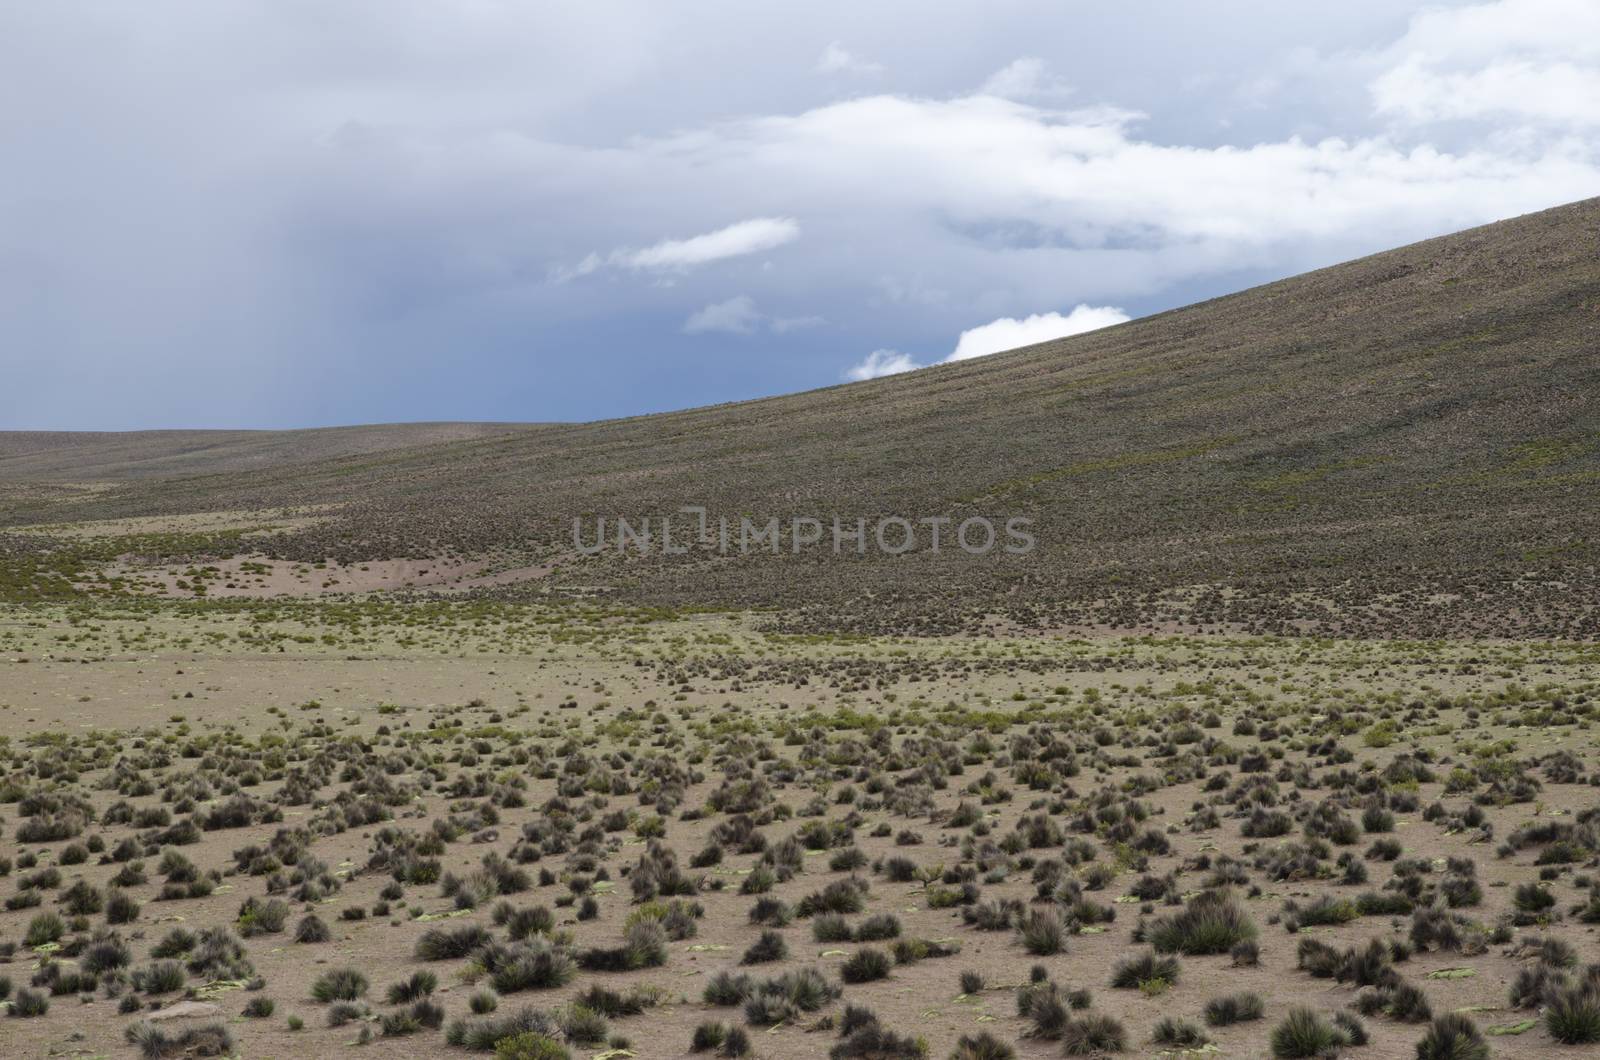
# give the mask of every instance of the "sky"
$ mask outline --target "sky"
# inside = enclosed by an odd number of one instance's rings
[[[1585,0],[1413,4],[1395,0],[1198,0],[750,3],[746,0],[141,0],[0,0],[0,429],[283,427],[418,420],[587,421],[789,392],[962,359],[1107,325],[1449,231],[1600,194],[1600,3]]]

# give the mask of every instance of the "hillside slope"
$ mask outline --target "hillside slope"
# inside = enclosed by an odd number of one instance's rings
[[[64,481],[91,482],[239,472],[438,443],[488,437],[526,428],[521,425],[480,423],[405,423],[279,431],[265,430],[163,430],[116,432],[0,431],[0,481]]]
[[[1600,514],[1600,198],[1421,243],[1082,336],[900,376],[773,399],[625,420],[571,425],[237,474],[141,482],[42,511],[12,505],[7,522],[334,502],[346,505],[339,518],[269,544],[286,558],[356,560],[514,547],[545,557],[570,553],[573,517],[660,515],[692,503],[729,516],[1030,516],[1039,545],[1028,557],[940,555],[766,554],[564,558],[557,576],[523,592],[597,585],[619,599],[675,604],[782,606],[787,627],[946,629],[996,616],[1051,628],[1097,626],[1438,635],[1593,636],[1600,632]]]

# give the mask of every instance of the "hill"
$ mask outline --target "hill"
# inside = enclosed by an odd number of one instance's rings
[[[476,423],[406,423],[292,430],[162,430],[119,432],[65,431],[0,431],[0,481],[62,481],[95,482],[246,471],[391,450],[399,448],[486,437],[524,428],[520,425]]]
[[[1390,251],[1090,334],[889,378],[747,403],[607,422],[561,425],[246,470],[149,478],[47,502],[7,505],[5,524],[312,504],[341,505],[338,516],[258,544],[265,554],[301,560],[357,561],[510,551],[558,564],[553,576],[491,590],[502,595],[594,593],[636,603],[779,608],[782,628],[933,631],[1001,622],[1068,630],[1101,627],[1438,636],[1579,636],[1600,634],[1600,527],[1594,500],[1600,469],[1600,198]],[[1025,557],[961,552],[728,554],[702,547],[680,556],[573,555],[572,520],[664,515],[688,504],[737,519],[932,517],[1030,518],[1038,546]],[[75,464],[70,447],[6,459],[81,482],[100,468],[180,469],[184,455]]]

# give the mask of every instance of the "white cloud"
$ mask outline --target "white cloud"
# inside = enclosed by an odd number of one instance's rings
[[[1431,10],[1413,17],[1406,34],[1386,52],[1387,67],[1371,84],[1373,100],[1378,113],[1415,125],[1454,120],[1515,120],[1575,128],[1600,126],[1600,5],[1591,0],[1502,0],[1460,8]]]
[[[1050,74],[1044,61],[1036,57],[1024,57],[1015,60],[989,77],[979,89],[979,94],[1017,100],[1044,98],[1062,98],[1072,93],[1072,87],[1062,80]]]
[[[683,329],[686,333],[721,332],[745,335],[753,333],[764,318],[756,308],[753,299],[746,295],[740,295],[725,301],[709,304],[689,317]]]
[[[1057,312],[1031,315],[1022,319],[1006,317],[961,332],[955,350],[941,363],[951,363],[1079,334],[1128,321],[1130,317],[1117,307],[1096,307],[1080,304],[1065,316]],[[927,367],[907,354],[890,349],[879,349],[846,371],[845,379],[861,381]]]
[[[722,260],[766,251],[799,239],[800,226],[794,219],[782,217],[762,217],[739,222],[715,231],[684,239],[662,241],[643,249],[619,249],[602,258],[598,253],[590,253],[575,266],[556,268],[553,277],[558,280],[566,280],[590,274],[606,266],[655,271],[681,270]]]
[[[742,221],[712,232],[681,240],[665,240],[645,249],[623,253],[621,262],[634,269],[666,269],[692,267],[720,260],[770,250],[799,238],[800,228],[794,219],[766,217]]]
[[[1575,127],[1600,125],[1600,66],[1585,67],[1566,62],[1536,63],[1522,60],[1496,61],[1476,69],[1461,71],[1444,70],[1420,60],[1410,60],[1379,77],[1373,88],[1377,109],[1414,123],[1509,117]]]
[[[709,304],[689,317],[682,329],[687,333],[721,332],[742,335],[750,335],[764,328],[775,334],[782,334],[822,324],[824,320],[819,316],[781,317],[769,316],[758,309],[753,298],[747,295],[740,295],[723,301]]]
[[[1066,317],[1057,312],[1031,315],[1022,319],[1004,317],[962,332],[954,351],[946,360],[959,361],[1079,334],[1128,321],[1130,317],[1117,307],[1094,307],[1080,303]]]
[[[839,41],[833,41],[823,50],[813,69],[820,74],[852,73],[859,74],[879,74],[884,69],[880,64],[864,60],[845,49]]]
[[[863,381],[889,375],[897,374],[923,367],[907,354],[889,349],[880,349],[872,352],[861,362],[848,369],[845,374],[845,378],[851,381]]]

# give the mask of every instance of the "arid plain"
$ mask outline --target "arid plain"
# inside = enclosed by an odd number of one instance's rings
[[[416,425],[315,432],[0,437],[0,1055],[321,1057],[356,1046],[375,1055],[891,1057],[1166,1055],[1471,1059],[1600,1055],[1600,806],[1593,736],[1600,686],[1594,485],[1600,481],[1600,266],[1592,254],[1600,207],[1594,200],[1382,255],[1118,328],[966,364],[765,402],[588,425]],[[686,505],[737,515],[1027,517],[1038,530],[1032,554],[583,553],[570,521],[671,512]]]

